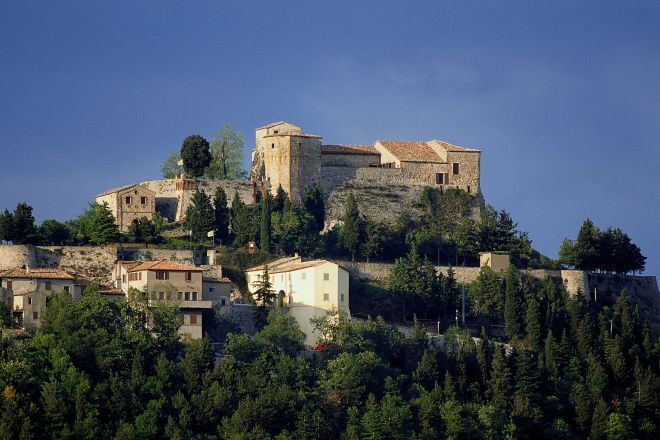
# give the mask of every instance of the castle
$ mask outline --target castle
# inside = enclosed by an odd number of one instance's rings
[[[461,147],[438,140],[422,141],[394,141],[378,140],[372,145],[323,145],[321,136],[304,133],[301,127],[282,121],[257,128],[255,134],[255,149],[252,153],[252,169],[250,175],[252,181],[261,183],[274,194],[280,185],[295,201],[300,201],[305,188],[320,182],[327,196],[342,182],[356,177],[402,184],[433,186],[443,188],[457,188],[476,195],[480,195],[480,150]]]
[[[281,121],[260,127],[255,130],[255,148],[252,152],[252,164],[249,180],[218,180],[188,179],[181,175],[174,179],[151,180],[106,191],[95,198],[98,203],[106,203],[114,215],[120,230],[124,231],[139,218],[158,212],[171,221],[182,221],[194,191],[198,188],[212,197],[218,187],[223,187],[230,201],[236,193],[247,204],[255,204],[261,191],[269,191],[274,195],[280,185],[296,202],[301,202],[305,188],[320,183],[327,201],[326,207],[328,220],[339,218],[345,190],[348,186],[363,203],[364,214],[387,220],[404,210],[410,209],[425,186],[441,188],[457,188],[475,196],[479,206],[483,201],[480,184],[480,150],[456,146],[440,140],[420,141],[402,141],[380,140],[371,145],[323,145],[321,136],[305,133],[300,126]]]

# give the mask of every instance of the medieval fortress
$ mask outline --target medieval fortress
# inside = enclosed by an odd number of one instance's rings
[[[263,190],[275,194],[279,185],[296,201],[300,201],[306,187],[320,183],[327,201],[328,221],[339,218],[347,191],[355,194],[365,216],[392,221],[402,211],[411,210],[425,186],[441,188],[457,188],[475,196],[477,206],[483,204],[480,182],[480,150],[456,146],[439,140],[421,141],[397,141],[379,140],[371,145],[324,145],[321,136],[305,133],[302,128],[287,122],[276,122],[257,128],[255,132],[255,148],[252,152],[252,163],[249,180],[232,180],[212,181],[178,176],[174,179],[152,180],[109,190],[95,197],[98,203],[107,203],[123,232],[138,218],[158,212],[171,221],[182,221],[194,190],[199,188],[212,197],[218,187],[223,187],[230,202],[236,193],[247,204],[255,203]]]

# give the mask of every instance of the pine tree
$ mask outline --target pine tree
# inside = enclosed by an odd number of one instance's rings
[[[575,244],[576,248],[575,263],[577,269],[592,271],[598,268],[600,264],[598,252],[599,230],[588,217],[583,223],[579,231]]]
[[[575,412],[575,419],[578,429],[581,433],[585,433],[589,427],[592,414],[592,407],[587,390],[581,382],[573,385],[570,395],[570,399]]]
[[[443,400],[457,400],[455,384],[451,374],[446,370],[444,381],[443,390]]]
[[[19,244],[25,244],[34,243],[37,239],[37,230],[32,212],[33,208],[26,203],[18,203],[12,217],[12,241]]]
[[[522,417],[530,419],[536,419],[540,414],[540,403],[541,399],[540,388],[540,377],[539,372],[534,361],[532,352],[525,350],[518,350],[516,358],[515,392],[513,414]]]
[[[271,208],[270,210],[271,197],[269,192],[266,193],[261,202],[260,247],[263,252],[269,253],[271,248]]]
[[[248,210],[246,206],[242,201],[237,192],[233,199],[231,209],[231,231],[234,236],[234,246],[244,246],[253,238],[253,233]]]
[[[203,240],[207,237],[207,233],[213,230],[215,217],[214,210],[209,198],[204,192],[197,188],[193,196],[190,204],[186,210],[185,226],[192,232],[192,239],[199,242]]]
[[[504,310],[505,332],[506,336],[510,338],[517,338],[521,336],[522,332],[522,327],[521,323],[522,319],[524,300],[520,285],[520,272],[514,266],[510,266],[506,273],[505,284],[505,303]]]
[[[217,237],[223,245],[229,244],[230,211],[227,204],[227,195],[222,187],[218,187],[215,193],[214,200],[214,228],[217,233]]]
[[[605,438],[605,432],[607,427],[608,419],[608,409],[607,405],[602,398],[597,401],[592,414],[591,424],[590,439],[597,440]]]
[[[0,243],[3,241],[9,241],[13,240],[13,214],[6,209],[0,215]]]
[[[553,377],[557,375],[558,371],[556,361],[556,354],[558,349],[557,344],[555,340],[551,331],[549,331],[544,342],[544,347],[543,351],[544,359],[544,365],[547,372]]]
[[[289,199],[288,194],[284,190],[281,185],[278,185],[275,196],[273,200],[272,207],[272,212],[281,212],[284,210],[286,203]]]
[[[113,215],[109,209],[106,203],[102,205],[96,204],[94,207],[94,214],[91,221],[89,233],[91,243],[98,245],[103,245],[108,243],[117,242],[119,239],[119,232]]]

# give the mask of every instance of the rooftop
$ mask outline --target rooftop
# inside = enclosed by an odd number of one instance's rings
[[[285,265],[285,266],[274,270],[268,274],[276,274],[290,272],[309,268],[318,266],[328,262],[327,260],[313,260],[304,262]]]
[[[134,265],[127,269],[128,272],[134,272],[148,270],[157,270],[180,271],[195,271],[202,272],[203,269],[195,266],[185,265],[165,260],[158,260],[154,261],[137,262],[140,264]]]
[[[299,259],[301,257],[295,256],[290,257],[283,257],[273,261],[263,264],[252,267],[245,270],[246,272],[257,271],[262,271],[264,268],[264,266],[268,266],[269,270],[274,267],[289,263]]]
[[[155,194],[154,191],[151,190],[139,184],[130,184],[128,185],[127,185],[110,189],[102,193],[97,195],[96,197],[99,197],[110,194],[125,190],[133,187],[140,186],[141,188],[142,189]]]
[[[378,142],[398,159],[403,162],[415,162],[438,163],[446,163],[438,155],[428,144],[427,142],[419,141],[395,141],[379,140]]]
[[[469,148],[458,146],[439,140],[433,140],[429,142],[434,142],[440,144],[442,148],[443,148],[447,151],[452,152],[481,152],[481,150]]]
[[[380,152],[372,145],[357,145],[342,144],[338,145],[321,145],[321,154],[344,154],[367,155],[380,155]]]
[[[74,277],[61,269],[53,268],[33,268],[17,267],[0,273],[0,278],[38,279],[52,279],[69,280],[73,281]]]

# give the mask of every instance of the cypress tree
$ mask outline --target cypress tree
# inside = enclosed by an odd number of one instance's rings
[[[540,407],[541,395],[539,390],[540,386],[540,377],[539,372],[534,361],[532,352],[525,350],[518,350],[516,357],[516,365],[515,386],[514,405],[513,414],[519,416],[532,419],[537,418],[540,413]]]
[[[260,247],[263,252],[269,253],[271,246],[271,212],[270,205],[271,197],[268,191],[263,198],[261,204],[260,243]]]
[[[187,228],[192,231],[192,239],[196,241],[204,240],[207,236],[207,233],[214,230],[215,216],[213,207],[209,198],[204,192],[197,188],[186,211],[186,218],[184,223]]]
[[[493,358],[489,386],[490,403],[503,410],[508,410],[512,390],[511,383],[511,372],[506,359],[505,353],[503,348],[497,346]]]
[[[234,246],[245,246],[252,237],[253,233],[248,210],[246,206],[242,201],[238,195],[238,193],[236,193],[232,201],[231,212],[231,225],[232,233],[234,236]]]
[[[522,331],[522,327],[521,323],[524,298],[523,299],[520,283],[520,273],[514,266],[510,266],[506,273],[505,284],[505,303],[504,310],[505,332],[506,336],[510,338],[516,338],[521,336]]]
[[[18,203],[12,217],[12,241],[21,244],[27,244],[35,242],[37,238],[37,230],[34,217],[32,213],[33,209],[28,203]],[[110,215],[113,219],[114,224],[114,218],[111,213]]]
[[[6,209],[0,215],[0,242],[5,241],[9,241],[13,240],[13,214]]]
[[[305,188],[303,199],[303,208],[313,216],[319,231],[323,229],[325,222],[325,208],[322,188],[320,183],[318,181],[312,186]]]
[[[603,439],[605,436],[605,431],[607,427],[608,419],[608,408],[606,403],[602,398],[597,401],[593,411],[591,426],[590,438],[596,440]]]
[[[355,255],[358,251],[361,243],[362,233],[362,221],[357,202],[353,193],[349,193],[345,205],[343,233],[343,242],[346,249],[351,255],[351,259],[355,261]]]
[[[90,240],[93,244],[102,245],[113,242],[117,242],[119,239],[119,232],[114,217],[108,208],[106,202],[102,205],[96,204],[94,208],[94,214],[92,218],[89,232],[90,236]]]
[[[528,348],[536,353],[540,350],[541,338],[541,331],[539,307],[537,300],[532,296],[530,296],[527,302],[528,306],[526,316],[526,345]]]
[[[229,244],[230,211],[227,204],[227,195],[222,187],[218,187],[214,196],[214,228],[217,233],[217,237],[222,244]]]

